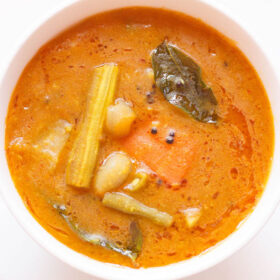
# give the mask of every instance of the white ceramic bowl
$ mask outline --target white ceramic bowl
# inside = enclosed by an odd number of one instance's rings
[[[112,280],[116,279],[121,280],[176,279],[186,277],[202,271],[224,260],[243,246],[260,230],[274,210],[280,199],[280,98],[279,94],[280,90],[279,83],[271,65],[260,45],[238,20],[233,17],[225,8],[213,1],[185,0],[108,0],[97,1],[89,0],[78,1],[70,0],[60,5],[37,23],[33,27],[20,41],[16,46],[7,65],[0,84],[0,129],[0,184],[3,195],[11,211],[25,230],[43,247],[66,263],[91,275]],[[130,268],[95,261],[70,249],[55,239],[36,222],[25,207],[11,180],[4,151],[5,119],[11,94],[24,67],[41,46],[63,30],[89,16],[105,10],[119,8],[127,6],[143,6],[162,7],[176,10],[201,19],[233,40],[249,59],[256,69],[262,80],[269,96],[274,116],[275,132],[275,148],[273,164],[269,179],[263,195],[255,210],[237,230],[222,242],[206,252],[189,260],[162,267],[135,270]]]

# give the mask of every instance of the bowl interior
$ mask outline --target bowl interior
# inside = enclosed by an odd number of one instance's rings
[[[279,143],[280,121],[279,83],[272,67],[262,50],[261,45],[254,40],[252,35],[248,33],[232,15],[223,7],[213,1],[185,0],[174,1],[170,0],[107,0],[99,1],[85,0],[81,1],[69,0],[52,11],[37,23],[24,35],[11,53],[0,85],[0,123],[1,127],[0,146],[0,167],[1,171],[0,178],[2,193],[11,211],[26,231],[42,246],[65,262],[89,274],[103,278],[124,280],[129,279],[174,279],[189,276],[208,268],[225,259],[240,248],[253,237],[264,224],[272,213],[280,198],[280,178],[278,174],[280,169],[280,147]],[[5,119],[10,97],[14,87],[24,67],[41,46],[60,32],[90,15],[103,11],[128,6],[144,6],[161,7],[176,10],[198,18],[215,28],[234,41],[239,48],[244,52],[256,69],[262,80],[269,96],[274,116],[275,134],[275,147],[274,158],[271,173],[264,193],[254,212],[243,222],[239,229],[214,248],[192,259],[163,267],[135,270],[130,268],[98,262],[76,252],[70,249],[56,240],[49,234],[34,220],[25,207],[12,182],[5,157],[4,141],[5,135]]]

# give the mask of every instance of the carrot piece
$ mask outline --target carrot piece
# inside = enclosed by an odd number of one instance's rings
[[[186,177],[187,172],[191,165],[194,155],[195,147],[195,143],[188,131],[183,131],[177,130],[173,123],[170,128],[158,127],[158,134],[152,134],[151,131],[152,123],[146,123],[142,126],[138,127],[127,137],[121,141],[121,143],[126,152],[139,161],[143,162],[153,170],[157,175],[170,184],[180,184]],[[166,143],[166,138],[171,128],[176,130],[176,134],[174,138],[174,142],[171,144]]]

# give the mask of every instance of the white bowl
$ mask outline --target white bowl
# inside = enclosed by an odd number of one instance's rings
[[[264,53],[260,44],[255,41],[251,32],[246,31],[245,27],[223,7],[213,1],[183,0],[106,0],[99,1],[87,0],[79,1],[71,0],[60,5],[37,23],[33,27],[20,41],[16,46],[7,65],[2,77],[0,87],[0,122],[1,126],[0,149],[0,184],[3,196],[11,211],[25,230],[43,247],[66,263],[91,275],[112,280],[172,279],[176,279],[189,276],[209,268],[227,258],[247,243],[261,228],[265,224],[280,200],[280,99],[279,94],[280,90],[279,83],[270,62]],[[274,116],[275,134],[275,147],[273,165],[265,191],[260,201],[253,212],[234,233],[213,248],[202,254],[191,259],[162,267],[143,269],[133,269],[121,266],[104,263],[91,259],[70,249],[55,239],[38,224],[33,218],[25,207],[13,184],[9,171],[5,155],[4,143],[5,133],[5,119],[11,94],[21,73],[25,66],[41,46],[63,30],[89,16],[105,10],[108,10],[128,6],[143,6],[162,7],[176,10],[201,19],[236,42],[237,46],[244,52],[256,69],[262,80],[270,99]]]

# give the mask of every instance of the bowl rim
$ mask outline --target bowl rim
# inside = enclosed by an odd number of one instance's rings
[[[34,240],[42,247],[65,263],[73,267],[90,275],[99,277],[105,279],[127,280],[132,278],[137,280],[145,278],[154,280],[173,279],[177,279],[190,276],[196,274],[212,267],[226,259],[238,251],[256,235],[266,223],[276,208],[280,200],[280,189],[276,197],[271,197],[271,201],[270,205],[266,205],[264,213],[258,213],[260,222],[253,224],[246,228],[246,234],[244,233],[244,226],[237,230],[217,245],[203,253],[188,260],[160,267],[133,269],[117,265],[105,263],[95,260],[76,252],[60,242],[50,235],[31,215],[26,208],[24,213],[19,212],[24,208],[16,208],[15,202],[10,201],[7,189],[0,186],[2,195],[7,206],[10,211],[24,230]],[[3,64],[3,71],[0,71],[0,89],[5,82],[9,67],[18,52],[25,44],[30,39],[31,35],[41,28],[47,21],[55,16],[65,9],[75,5],[84,0],[66,0],[57,5],[43,16],[35,21],[20,38],[15,46],[7,57]],[[265,52],[265,49],[256,35],[234,12],[230,11],[222,4],[214,0],[194,0],[202,3],[228,18],[248,36],[265,60],[279,91],[280,85],[278,76],[276,75],[275,66]],[[256,212],[260,202],[258,202],[256,208],[250,216],[243,224],[248,224],[252,216],[257,216]],[[275,130],[275,148],[274,155],[276,152],[276,147],[278,136]],[[212,254],[218,251],[223,245],[223,253]],[[193,262],[199,258],[199,264]],[[191,267],[188,264],[192,263],[195,266]],[[187,272],[185,267],[189,267]],[[125,5],[133,7],[134,5]]]

